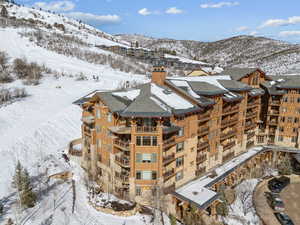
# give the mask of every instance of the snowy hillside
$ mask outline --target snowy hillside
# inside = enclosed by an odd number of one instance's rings
[[[214,42],[203,42],[184,40],[162,39],[158,39],[147,37],[140,35],[130,35],[127,34],[123,35],[117,35],[117,38],[121,40],[134,40],[139,42],[141,46],[154,49],[157,48],[165,48],[176,51],[177,55],[186,57],[191,59],[196,58],[201,61],[202,61],[214,64],[215,63],[223,67],[239,66],[240,67],[260,67],[270,74],[294,73],[299,72],[300,62],[300,45],[286,43],[281,41],[271,39],[262,37],[246,36],[238,36]]]
[[[16,16],[15,20],[9,20],[8,24],[0,26],[0,52],[5,52],[9,57],[8,63],[11,68],[15,58],[24,58],[29,62],[33,62],[44,66],[49,69],[49,73],[44,73],[37,86],[26,86],[23,81],[14,77],[15,81],[8,83],[0,83],[0,89],[19,87],[27,89],[28,97],[17,99],[0,105],[0,194],[0,202],[4,204],[4,215],[0,217],[0,224],[4,224],[8,218],[23,225],[33,225],[50,224],[54,225],[69,224],[80,225],[85,224],[116,225],[125,224],[142,225],[149,224],[149,216],[139,215],[128,217],[118,217],[98,212],[88,205],[82,170],[76,162],[66,163],[62,158],[62,154],[67,148],[69,141],[81,137],[81,109],[71,103],[79,98],[95,90],[105,90],[118,88],[127,81],[141,83],[148,81],[145,76],[126,72],[120,65],[126,64],[127,60],[95,47],[95,45],[122,45],[127,43],[118,41],[113,37],[89,26],[61,16],[29,8],[11,5],[7,6],[10,16]],[[28,169],[30,174],[34,176],[34,189],[38,194],[38,204],[34,207],[20,212],[17,202],[18,197],[11,184],[15,166],[18,160]],[[72,171],[75,176],[77,198],[73,214],[72,209],[73,196],[70,183],[63,183],[53,180],[46,182],[48,176],[62,171]],[[62,41],[50,46],[50,39],[62,37],[70,38]],[[37,33],[45,36],[38,41],[33,34]],[[77,54],[71,54],[67,50],[76,48]],[[86,56],[94,56],[88,60],[82,56],[83,50]],[[34,20],[33,25],[28,25],[30,19]],[[60,30],[62,26],[58,24],[64,24],[64,31]],[[78,79],[80,73],[85,79]],[[131,69],[136,65],[132,65],[126,69]],[[103,59],[101,62],[92,59]],[[62,51],[58,48],[67,47]],[[63,46],[67,41],[69,45]],[[99,79],[93,79],[96,75]]]

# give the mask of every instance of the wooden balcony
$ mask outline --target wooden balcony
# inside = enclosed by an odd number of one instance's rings
[[[93,124],[95,121],[95,117],[93,116],[85,116],[87,117],[83,117],[82,120],[84,123],[89,124]]]
[[[167,149],[177,144],[176,143],[175,137],[172,137],[168,139],[163,141],[163,148],[166,149]]]
[[[270,100],[269,103],[271,105],[280,106],[281,102],[279,99],[277,100]]]
[[[227,155],[223,156],[223,163],[230,160],[234,158],[234,152],[230,152],[232,153],[228,153]]]
[[[279,116],[280,112],[279,110],[270,110],[270,112],[269,110],[267,114],[269,115],[278,116]]]
[[[224,120],[222,120],[221,125],[223,127],[229,126],[234,124],[238,122],[238,117],[235,117],[230,119]]]
[[[196,169],[195,174],[197,177],[205,174],[206,170],[206,167],[199,167],[201,168],[197,168],[197,171]]]
[[[173,167],[172,169],[164,173],[163,172],[164,181],[166,181],[171,178],[171,177],[175,175],[175,170]]]
[[[126,151],[130,151],[130,143],[128,142],[123,141],[119,139],[115,139],[114,141],[114,145],[121,149]]]
[[[247,140],[248,140],[255,136],[255,132],[251,132],[247,134]]]
[[[198,150],[200,151],[204,149],[209,147],[209,141],[208,140],[204,142],[198,142],[197,147]]]
[[[166,165],[174,161],[175,159],[175,153],[171,153],[173,154],[163,157],[163,164]]]
[[[158,128],[153,126],[137,126],[136,128],[136,132],[139,133],[156,133],[158,132]]]
[[[130,134],[131,132],[131,127],[128,127],[124,125],[119,125],[121,126],[116,126],[108,127],[109,130],[114,133],[121,134]]]
[[[198,122],[201,122],[206,121],[210,119],[210,113],[205,113],[203,114],[199,114],[198,117]]]
[[[269,125],[277,126],[278,124],[278,120],[270,120],[269,123]]]
[[[224,145],[223,146],[223,151],[229,150],[230,149],[236,145],[236,143],[237,142],[233,141],[228,143]]]
[[[200,164],[206,161],[207,159],[206,153],[204,156],[203,154],[198,156],[197,156],[196,160],[196,164]]]
[[[84,126],[83,129],[84,134],[88,136],[91,136],[91,128],[87,127],[89,126]]]
[[[239,110],[239,105],[235,105],[237,106],[230,107],[226,107],[222,109],[223,116],[225,113],[227,115],[228,114],[237,113]]]
[[[249,148],[254,146],[254,141],[248,141],[246,145],[246,148]]]
[[[127,185],[129,184],[129,173],[128,175],[124,175],[116,172],[115,176],[117,179],[118,180],[124,184]]]
[[[269,134],[274,135],[276,134],[276,129],[269,129]]]
[[[165,194],[171,194],[169,193],[175,192],[175,183],[167,187],[163,188],[164,195]]]
[[[236,136],[237,132],[236,130],[231,130],[233,131],[230,131],[226,133],[222,133],[220,137],[221,140],[227,139],[232,137],[235,136]]]
[[[246,123],[245,126],[245,130],[251,130],[257,127],[256,123],[252,122],[248,123]]]
[[[209,130],[209,127],[200,127],[198,130],[198,135],[201,136],[208,134]]]
[[[252,118],[257,116],[257,112],[248,112],[247,111],[246,116],[247,119]]]
[[[115,156],[115,160],[120,166],[128,168],[129,166],[130,168],[130,162],[129,157],[122,155],[120,156]]]
[[[247,108],[250,108],[259,106],[259,102],[255,101],[251,101],[247,103]]]

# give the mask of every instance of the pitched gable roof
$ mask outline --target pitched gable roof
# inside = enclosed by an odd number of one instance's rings
[[[260,69],[257,68],[229,68],[225,69],[222,73],[222,74],[227,75],[228,75],[234,80],[238,81],[248,75]]]

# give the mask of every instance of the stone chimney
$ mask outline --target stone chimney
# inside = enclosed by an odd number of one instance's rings
[[[159,85],[164,85],[164,84],[166,77],[167,74],[163,66],[154,66],[153,69],[152,76],[152,80],[150,81]]]

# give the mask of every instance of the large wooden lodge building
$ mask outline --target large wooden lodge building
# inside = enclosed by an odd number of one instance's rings
[[[267,76],[262,70],[254,68],[247,69],[235,68],[224,70],[223,75],[190,77],[168,77],[163,67],[154,67],[151,82],[127,90],[104,92],[96,92],[75,102],[83,108],[82,119],[82,167],[102,186],[104,191],[108,191],[122,198],[131,200],[143,204],[148,204],[155,189],[163,190],[170,202],[167,211],[175,215],[179,220],[183,215],[183,211],[192,204],[196,205],[200,210],[208,210],[211,214],[215,210],[211,208],[217,201],[219,184],[220,180],[230,185],[234,183],[245,171],[270,158],[270,154],[266,153],[260,154],[261,148],[255,147],[261,145],[278,145],[293,147],[298,147],[299,141],[300,93],[300,76]]]

